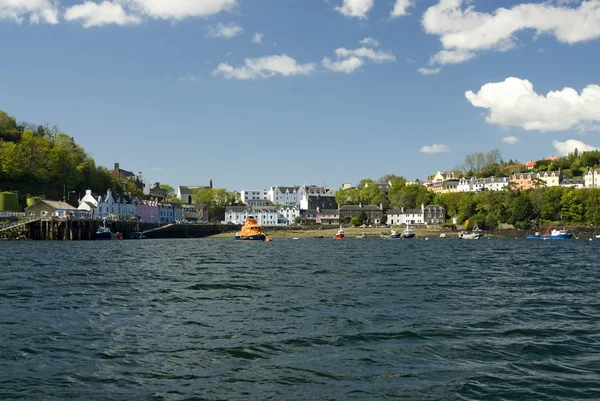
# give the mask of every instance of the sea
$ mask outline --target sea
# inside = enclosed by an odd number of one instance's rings
[[[70,242],[0,242],[0,400],[520,400],[600,400],[600,240],[575,239],[551,241],[485,237],[476,241],[437,238],[410,240],[355,239],[275,239],[271,242],[237,242],[232,239],[192,239]]]

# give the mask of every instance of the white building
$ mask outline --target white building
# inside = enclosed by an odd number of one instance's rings
[[[406,209],[402,208],[400,209],[388,209],[386,212],[388,225],[394,225],[415,224],[423,224],[423,213],[422,209]]]
[[[277,226],[293,224],[296,217],[300,216],[300,208],[296,206],[227,206],[225,213],[225,222],[242,225],[246,222],[248,216],[252,216],[256,218],[258,223],[263,226]]]
[[[241,190],[240,195],[241,201],[246,205],[251,206],[255,205],[258,206],[267,206],[270,202],[268,195],[268,191],[265,189],[260,190]]]
[[[585,185],[586,188],[600,188],[600,170],[588,168],[586,173],[584,177]]]
[[[267,193],[267,197],[274,205],[300,205],[300,203],[305,196],[310,197],[319,195],[322,196],[335,196],[335,192],[324,187],[312,185],[304,185],[300,186],[288,187],[271,187]]]
[[[539,172],[535,174],[535,178],[542,180],[546,184],[546,188],[547,187],[559,186],[563,176],[562,177],[562,173],[559,169],[558,171],[553,171]]]
[[[499,191],[503,190],[508,187],[510,181],[510,177],[492,177],[482,178],[468,177],[464,177],[459,180],[457,187],[457,192],[479,192],[483,190],[494,191]]]

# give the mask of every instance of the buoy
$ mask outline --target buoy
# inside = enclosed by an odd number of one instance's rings
[[[425,240],[428,241],[430,239],[427,237],[425,237]]]
[[[589,242],[592,242],[592,238],[589,238]]]

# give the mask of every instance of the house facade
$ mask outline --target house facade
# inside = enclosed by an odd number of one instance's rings
[[[420,209],[390,209],[386,210],[387,219],[387,223],[391,225],[402,225],[407,224],[411,225],[418,224],[436,225],[445,223],[446,219],[446,212],[443,207],[435,205],[426,205],[422,204]]]
[[[367,220],[366,224],[379,224],[383,215],[383,211],[382,208],[376,206],[370,205],[363,206],[362,204],[357,205],[345,205],[339,208],[339,216],[340,222],[347,218],[359,217],[363,212],[367,215]]]
[[[585,175],[584,174],[584,179],[585,187],[588,188],[600,188],[600,170],[596,169],[588,168]]]
[[[255,217],[258,223],[263,226],[282,226],[294,224],[295,219],[301,215],[299,207],[295,205],[283,205],[281,206],[227,206],[225,212],[225,222],[235,224],[244,225],[249,215]]]
[[[176,195],[179,200],[184,204],[194,204],[193,197],[193,192],[199,189],[213,188],[213,183],[211,178],[208,186],[178,186]]]
[[[242,190],[240,193],[240,198],[242,202],[246,205],[251,206],[255,205],[258,206],[265,206],[270,204],[270,201],[268,197],[268,192],[265,188],[261,190]]]
[[[84,219],[88,219],[90,216],[88,211],[80,210],[65,202],[60,201],[40,200],[39,201],[30,206],[25,208],[25,216],[35,218],[63,218]]]
[[[315,209],[305,209],[301,210],[301,221],[304,223],[316,223],[321,224],[325,226],[339,226],[340,222],[339,213],[338,209],[323,209],[317,208]]]

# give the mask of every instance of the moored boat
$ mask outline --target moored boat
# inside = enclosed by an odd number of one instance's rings
[[[97,229],[95,237],[98,240],[109,240],[113,239],[114,236],[110,229],[110,227],[106,227],[105,225],[100,227]]]
[[[341,227],[336,233],[334,236],[334,239],[341,239],[345,238],[344,230]]]
[[[263,231],[261,226],[253,216],[248,216],[246,223],[242,227],[240,231],[236,233],[235,240],[247,240],[262,241],[269,240],[267,236]]]
[[[403,232],[402,235],[402,239],[409,239],[416,238],[416,232],[407,224],[406,228]]]
[[[555,229],[547,228],[541,235],[536,232],[535,235],[529,235],[525,238],[532,239],[545,239],[543,240],[552,239],[569,239],[573,238],[573,233],[569,232],[564,229]]]
[[[483,233],[479,232],[467,232],[461,231],[460,233],[459,231],[458,238],[461,239],[478,239],[482,237],[483,237]]]

